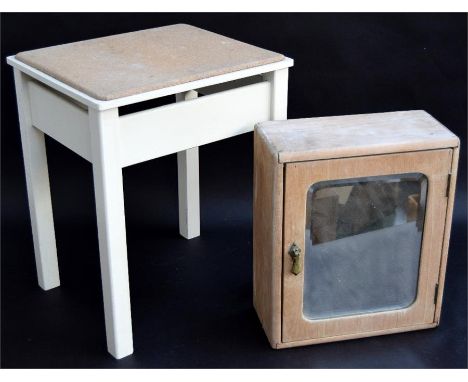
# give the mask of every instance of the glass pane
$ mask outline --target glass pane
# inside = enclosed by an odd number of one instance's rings
[[[423,224],[425,211],[427,188],[427,178],[422,174],[395,175],[320,182],[310,187],[307,195],[304,276],[303,315],[308,319],[319,319],[405,308],[412,304],[416,298]]]

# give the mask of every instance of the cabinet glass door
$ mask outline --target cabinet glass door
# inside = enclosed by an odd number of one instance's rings
[[[338,339],[368,332],[375,334],[422,328],[434,323],[434,295],[438,281],[447,201],[446,189],[453,150],[438,150],[323,160],[286,164],[284,193],[282,323],[282,342],[300,341],[319,342],[321,338],[334,337]]]
[[[411,305],[416,298],[427,187],[427,178],[422,174],[402,174],[387,176],[327,181],[317,183],[311,186],[307,194],[305,240],[303,314],[308,319],[319,319],[405,308]]]

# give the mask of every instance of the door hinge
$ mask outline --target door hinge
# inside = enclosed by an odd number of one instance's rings
[[[447,184],[445,196],[446,197],[448,198],[449,196],[451,182],[451,178],[452,174],[448,174],[447,180]]]
[[[434,297],[434,305],[438,304],[437,303],[438,298],[439,284],[437,284],[439,283],[435,284]]]

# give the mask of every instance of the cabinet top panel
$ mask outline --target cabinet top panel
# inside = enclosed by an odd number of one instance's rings
[[[167,26],[127,33],[22,52],[16,55],[16,59],[98,100],[109,100],[125,97],[159,89],[277,62],[284,59],[283,55],[192,26],[183,24]]]
[[[282,121],[270,121],[257,124],[256,131],[259,136],[266,141],[272,153],[277,155],[279,163],[360,156],[435,149],[459,146],[459,138],[429,114],[421,110],[408,111],[368,114],[313,118]]]

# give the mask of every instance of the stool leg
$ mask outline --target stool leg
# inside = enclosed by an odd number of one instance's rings
[[[133,345],[127,255],[122,172],[119,155],[118,137],[119,129],[118,110],[114,109],[103,111],[97,111],[90,108],[89,115],[95,193],[100,259],[107,342],[108,350],[115,358],[119,359],[133,353]]]
[[[40,287],[46,290],[59,286],[60,282],[51,199],[44,133],[32,126],[30,104],[26,77],[16,68],[14,74],[22,145],[26,177],[27,190],[29,205],[34,247],[38,280]]]
[[[200,235],[200,212],[199,189],[199,166],[198,147],[194,147],[187,150],[183,151],[177,153],[178,172],[178,188],[179,210],[179,230],[181,235],[189,240]],[[176,101],[179,102],[192,99],[197,98],[198,94],[194,90],[176,95]]]
[[[270,82],[271,86],[271,113],[270,118],[273,120],[286,120],[287,118],[288,85],[288,68],[284,68],[276,71],[265,74],[264,78]]]

